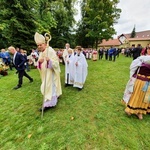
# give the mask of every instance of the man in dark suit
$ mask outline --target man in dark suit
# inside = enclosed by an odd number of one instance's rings
[[[25,65],[24,64],[26,61],[24,57],[21,53],[17,52],[15,48],[12,46],[11,45],[8,49],[11,54],[13,54],[13,63],[18,73],[18,79],[19,77],[18,84],[16,87],[13,88],[16,89],[21,88],[23,80],[23,76],[27,77],[30,81],[31,82],[33,82],[33,78],[30,77],[25,71]]]
[[[133,60],[134,60],[141,55],[142,48],[140,44],[139,43],[135,49],[135,45],[132,45],[133,48],[131,52],[133,53]]]

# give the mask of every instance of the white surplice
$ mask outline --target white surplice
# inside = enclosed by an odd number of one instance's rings
[[[83,86],[85,82],[87,75],[88,71],[87,69],[88,65],[86,60],[85,57],[82,52],[80,54],[76,54],[74,60],[74,65],[73,69],[74,73],[74,82],[73,87],[83,88]],[[76,67],[76,63],[77,61],[78,65]]]
[[[70,56],[69,53],[66,58],[65,67],[65,83],[68,84],[73,85],[74,81],[74,73],[73,69],[74,59],[74,54],[73,52]]]
[[[63,54],[63,59],[66,64],[66,60],[68,55],[68,50],[69,50],[73,51],[71,52],[74,53],[73,49],[69,48],[70,49],[64,49]]]

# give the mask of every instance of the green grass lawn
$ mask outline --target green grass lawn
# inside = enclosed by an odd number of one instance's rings
[[[112,62],[104,60],[96,61],[88,60],[88,76],[83,90],[79,92],[76,88],[70,87],[64,87],[64,65],[60,64],[61,68],[61,75],[62,89],[63,93],[59,100],[57,107],[53,109],[44,112],[44,116],[41,120],[41,113],[39,109],[42,105],[43,98],[40,91],[40,86],[41,82],[38,70],[32,69],[29,73],[34,79],[34,83],[30,83],[25,77],[22,88],[13,91],[13,87],[17,85],[18,80],[14,70],[8,72],[10,75],[0,78],[0,128],[1,132],[0,137],[0,150],[150,150],[150,115],[144,116],[144,120],[138,120],[136,116],[128,117],[124,112],[124,107],[121,103],[121,101],[126,84],[129,78],[129,68],[132,58],[128,58],[120,55],[120,57],[116,59],[116,62]]]

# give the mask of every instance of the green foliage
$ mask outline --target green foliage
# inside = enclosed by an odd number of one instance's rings
[[[1,37],[0,41],[6,40],[4,41],[6,41],[4,45],[0,45],[3,46],[8,46],[12,45],[14,46],[21,47],[28,50],[30,48],[34,46],[35,46],[33,39],[33,36],[35,32],[36,26],[34,20],[35,20],[34,16],[32,12],[33,4],[31,0],[27,0],[26,2],[22,0],[21,1],[15,0],[13,1],[1,1],[0,4],[0,10],[1,8],[0,14],[1,24],[0,22],[1,30]]]
[[[6,0],[0,0],[0,20],[1,18],[0,27],[0,32],[1,30],[0,39],[0,48],[4,48],[12,45],[16,47],[21,47],[21,48],[29,50],[36,47],[33,37],[36,31],[41,33],[46,32],[50,32],[52,36],[51,45],[52,47],[56,47],[60,48],[64,47],[65,43],[70,43],[71,47],[75,47],[76,45],[80,45],[84,47],[97,47],[98,43],[102,41],[102,39],[109,39],[115,32],[113,25],[119,17],[120,10],[116,6],[119,0],[112,0],[114,1],[106,0],[104,3],[103,0],[85,0],[81,1],[82,12],[82,16],[81,21],[78,25],[77,31],[74,29],[75,21],[74,16],[77,10],[75,10],[74,6],[77,0],[25,0],[27,1],[21,0],[10,0],[12,1]]]
[[[99,41],[100,43],[103,39],[107,39],[106,40],[110,38],[115,34],[115,30],[113,26],[116,22],[120,15],[118,14],[122,11],[116,7],[119,1],[118,0],[114,1],[106,0],[105,1],[101,0],[86,0],[82,2],[82,21],[79,27],[78,32],[79,30],[78,34],[83,35],[81,36],[86,37],[92,39],[93,44],[90,45],[92,45],[96,44],[95,46],[97,49],[98,43]],[[86,29],[86,31],[83,31],[83,29]]]
[[[61,64],[61,80],[63,93],[59,100],[57,107],[46,112],[44,112],[44,116],[41,120],[41,114],[38,110],[42,105],[43,98],[40,91],[40,86],[41,82],[39,72],[35,69],[31,69],[29,73],[34,79],[34,83],[29,83],[28,79],[24,78],[24,82],[22,88],[15,90],[11,90],[17,83],[17,76],[14,71],[8,71],[8,76],[2,77],[0,80],[1,85],[0,88],[0,127],[1,131],[0,138],[0,149],[3,150],[100,150],[149,150],[150,145],[149,130],[150,115],[145,115],[143,120],[138,120],[136,116],[128,117],[124,112],[124,105],[122,105],[121,101],[126,84],[129,78],[129,66],[133,58],[129,58],[121,56],[114,62],[104,60],[96,61],[88,60],[88,76],[83,90],[79,92],[76,88],[70,87],[64,87],[64,72],[65,66]]]
[[[73,9],[75,1],[74,0],[70,0],[66,1],[67,0],[63,0],[61,1],[55,1],[51,3],[51,11],[54,16],[55,20],[57,20],[57,27],[51,29],[51,32],[53,39],[51,42],[51,45],[54,47],[64,47],[65,45],[65,43],[70,43],[71,46],[74,45],[74,39],[72,37],[73,31],[73,27],[75,22],[74,18],[75,10]]]
[[[9,46],[11,45],[25,49],[29,50],[36,46],[33,37],[36,31],[41,33],[46,32],[50,32],[52,36],[51,46],[55,47],[64,47],[65,43],[67,42],[74,43],[74,39],[70,38],[72,35],[74,23],[75,23],[74,16],[75,11],[73,7],[76,0],[25,0],[27,1],[21,0],[10,0],[12,1],[6,0],[7,1],[1,0],[0,3],[0,20],[1,18],[0,27],[0,32],[1,30],[0,39],[0,48],[4,48]]]
[[[40,0],[38,5],[37,9],[34,10],[34,13],[37,14],[37,19],[36,23],[38,27],[37,26],[37,31],[41,32],[46,31],[44,32],[48,32],[50,31],[52,27],[56,27],[57,23],[57,22],[54,18],[54,17],[51,12],[51,1],[47,0]]]

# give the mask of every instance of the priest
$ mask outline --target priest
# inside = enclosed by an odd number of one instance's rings
[[[68,43],[66,43],[65,46],[65,48],[63,52],[63,60],[65,65],[66,63],[68,54],[68,50],[69,50],[73,51],[71,52],[74,53],[73,49],[70,48],[70,44]]]
[[[77,46],[76,48],[77,52],[74,59],[74,65],[73,69],[74,73],[74,82],[73,87],[76,87],[80,90],[84,89],[83,88],[84,83],[85,83],[88,71],[87,72],[88,65],[84,55],[82,52],[82,50],[81,46]]]
[[[74,73],[73,68],[74,58],[74,54],[70,48],[68,51],[68,54],[66,58],[65,67],[65,87],[71,85],[73,85],[74,81],[74,77],[73,79]]]
[[[49,40],[46,44],[47,39],[45,35],[45,37],[42,35],[36,32],[34,36],[34,39],[40,52],[39,57],[37,63],[38,66],[37,67],[39,71],[42,83],[41,84],[41,92],[43,96],[43,105],[41,109],[40,108],[41,112],[43,109],[44,111],[48,109],[56,106],[58,101],[59,96],[62,94],[61,84],[60,79],[60,70],[59,61],[57,56],[56,53],[53,48],[49,46]]]

